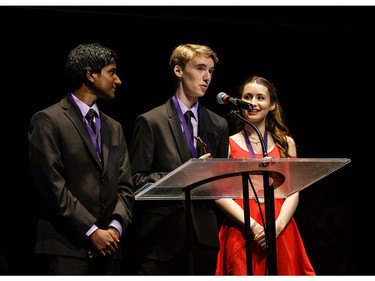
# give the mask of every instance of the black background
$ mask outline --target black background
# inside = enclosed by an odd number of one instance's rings
[[[291,130],[298,146],[298,156],[305,158],[351,158],[350,163],[300,192],[300,201],[295,216],[309,256],[318,275],[371,275],[375,273],[372,255],[374,245],[372,232],[373,224],[373,155],[372,150],[374,77],[374,8],[369,6],[148,6],[1,6],[0,11],[2,61],[1,88],[2,106],[3,180],[1,194],[1,232],[0,273],[12,275],[33,275],[33,258],[32,254],[35,216],[35,195],[30,178],[27,154],[27,132],[29,120],[34,112],[60,100],[66,93],[63,80],[65,58],[71,48],[85,42],[100,42],[119,51],[122,59],[118,69],[123,85],[118,91],[114,101],[100,101],[100,108],[122,123],[129,144],[135,117],[161,103],[173,94],[174,84],[168,66],[170,51],[180,43],[201,43],[209,45],[217,52],[219,59],[210,88],[201,102],[225,118],[229,109],[216,103],[216,96],[221,90],[234,97],[242,80],[253,74],[263,75],[275,84]]]

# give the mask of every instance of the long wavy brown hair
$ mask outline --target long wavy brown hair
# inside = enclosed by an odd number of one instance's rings
[[[256,83],[267,87],[270,96],[271,104],[274,104],[275,106],[274,110],[270,111],[267,115],[265,125],[268,132],[272,137],[280,151],[281,158],[291,157],[288,152],[288,148],[289,148],[286,136],[292,136],[286,124],[284,112],[283,111],[277,95],[276,88],[270,81],[263,77],[254,75],[246,79],[241,85],[239,89],[239,93],[238,98],[242,99],[242,93],[244,88],[246,84],[251,83]],[[235,128],[236,132],[241,132],[244,128],[244,123],[239,120],[240,119],[235,119]],[[242,116],[241,109],[237,112]]]

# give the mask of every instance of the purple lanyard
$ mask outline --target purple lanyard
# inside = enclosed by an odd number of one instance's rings
[[[255,155],[254,151],[247,135],[244,129],[242,132],[244,139],[246,143],[246,145],[250,154],[251,158],[256,158]],[[264,143],[266,151],[267,151],[268,143],[268,133],[269,132],[265,131],[263,139],[264,139]]]
[[[97,156],[100,161],[101,161],[101,136],[100,132],[101,128],[101,121],[99,117],[95,119],[96,124],[98,132],[97,136],[97,140],[95,136],[95,135],[87,121],[85,117],[82,114],[83,120],[85,123],[92,142],[96,151]],[[78,106],[72,96],[73,94],[71,93],[69,94],[68,95],[69,99],[78,107]]]
[[[96,139],[95,135],[87,121],[85,117],[83,117],[86,123],[87,128],[92,142],[94,146],[99,160],[101,161],[101,144],[100,146],[101,140],[101,136],[100,132],[101,126],[100,118],[94,118],[97,120],[95,120],[98,132],[97,137]]]
[[[177,98],[175,94],[173,97],[172,95],[172,100],[177,111],[181,124],[183,128],[184,134],[187,141],[188,142],[190,151],[193,158],[197,158],[198,155],[197,150],[194,145],[192,136],[190,134],[187,123],[182,113],[182,111],[177,100]]]

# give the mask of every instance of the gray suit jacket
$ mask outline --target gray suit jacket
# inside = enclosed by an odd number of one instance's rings
[[[155,182],[190,159],[191,157],[188,145],[181,128],[181,124],[176,110],[170,97],[166,103],[139,116],[136,121],[131,143],[130,156],[133,175],[133,180],[136,190],[145,184]],[[137,247],[137,252],[148,258],[165,261],[172,258],[180,244],[184,241],[186,230],[184,201],[158,201],[136,201],[134,212],[134,229],[136,238],[140,241]],[[207,145],[207,152],[211,152],[215,158],[227,158],[229,134],[227,120],[199,104],[198,112],[199,116],[198,135]],[[192,208],[192,216],[194,231],[198,242],[205,246],[218,248],[218,229],[216,216],[212,200],[194,200]],[[202,151],[197,151],[200,156]]]
[[[34,114],[31,120],[28,136],[29,144],[29,156],[32,176],[40,196],[40,205],[36,236],[35,252],[39,253],[72,256],[73,257],[87,258],[87,251],[90,246],[85,233],[95,224],[100,228],[107,228],[110,221],[114,218],[118,219],[122,225],[124,233],[131,220],[134,200],[133,188],[128,151],[121,124],[101,112],[102,162],[98,159],[80,110],[69,98],[65,97],[59,102]]]

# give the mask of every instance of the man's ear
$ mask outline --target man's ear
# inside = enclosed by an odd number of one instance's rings
[[[91,82],[93,83],[94,81],[94,74],[89,70],[87,70],[86,73],[86,79]]]
[[[179,65],[175,65],[174,68],[174,73],[177,77],[181,78],[179,77],[182,77],[182,72],[183,72],[181,67]]]

